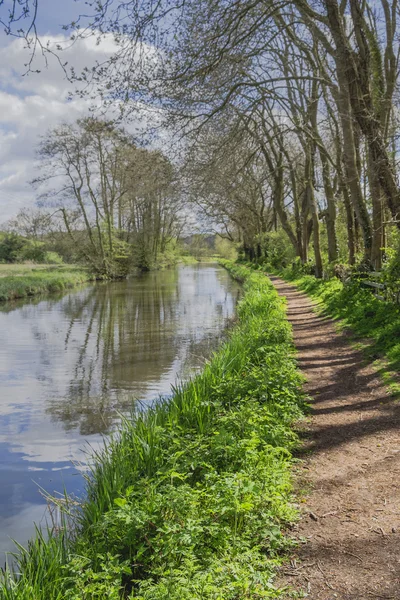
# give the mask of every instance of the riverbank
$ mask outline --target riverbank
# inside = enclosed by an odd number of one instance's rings
[[[87,496],[82,505],[64,503],[65,524],[47,542],[39,536],[18,558],[19,577],[10,575],[0,588],[0,599],[37,600],[128,597],[133,600],[203,600],[277,597],[281,593],[272,586],[273,575],[290,543],[285,531],[297,516],[292,503],[291,452],[298,442],[291,424],[301,416],[301,379],[293,359],[291,333],[283,305],[271,284],[264,276],[232,264],[224,264],[233,275],[244,282],[245,296],[238,306],[238,322],[225,342],[200,374],[187,384],[177,388],[171,398],[125,421],[118,437],[108,441],[104,451],[96,456],[87,487]]]
[[[0,265],[0,301],[8,301],[26,298],[41,294],[59,292],[66,290],[90,281],[94,281],[99,278],[87,268],[81,266],[67,265],[35,265],[13,264],[11,265]],[[189,256],[176,256],[174,257],[163,257],[154,267],[155,270],[170,268],[179,264],[193,264],[199,261]],[[138,274],[142,271],[138,270]]]
[[[17,299],[30,297],[35,295],[54,292],[60,292],[86,282],[95,280],[95,276],[88,270],[81,267],[77,267],[69,265],[61,266],[38,265],[34,267],[26,265],[0,265],[0,301],[8,301]]]

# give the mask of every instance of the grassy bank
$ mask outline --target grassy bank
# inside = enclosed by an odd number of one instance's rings
[[[7,265],[0,264],[0,301],[6,301],[24,298],[40,294],[52,292],[61,292],[67,289],[86,282],[95,280],[96,276],[87,269],[83,267],[68,265],[56,265],[13,264]],[[176,254],[162,255],[159,262],[152,267],[155,269],[163,269],[182,264],[193,264],[198,262],[194,257]]]
[[[59,292],[95,278],[89,271],[83,268],[68,266],[50,266],[6,265],[0,265],[0,301],[5,301],[28,297],[39,294],[53,292]]]
[[[295,283],[298,288],[306,293],[317,302],[321,310],[333,317],[342,321],[343,325],[349,327],[359,339],[366,354],[370,359],[377,361],[377,366],[383,375],[392,386],[394,392],[399,392],[398,375],[400,368],[400,305],[379,300],[367,289],[362,287],[356,282],[344,284],[336,278],[325,281],[317,279],[310,275],[294,275],[290,269],[286,269],[279,274],[287,280]]]
[[[275,598],[281,594],[272,585],[273,574],[289,542],[283,531],[296,517],[291,501],[291,450],[298,442],[291,425],[301,414],[300,378],[293,360],[291,334],[282,303],[266,277],[242,267],[226,264],[233,275],[244,282],[245,294],[238,307],[238,322],[225,342],[200,374],[187,384],[177,388],[172,398],[126,420],[118,436],[108,441],[104,451],[97,456],[87,486],[87,497],[79,508],[72,508],[67,522],[74,522],[73,529],[63,528],[47,542],[38,538],[19,556],[17,569],[20,575],[8,576],[0,586],[0,599],[70,600],[115,599],[122,597],[137,600],[232,600]]]

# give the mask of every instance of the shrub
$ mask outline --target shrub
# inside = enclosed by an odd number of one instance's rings
[[[45,254],[44,258],[44,262],[48,264],[62,264],[63,262],[63,257],[59,254],[57,252],[51,251],[46,251]]]
[[[22,237],[13,233],[5,234],[0,241],[0,262],[11,263],[18,262],[20,253],[25,246],[26,242]]]
[[[24,244],[18,252],[17,255],[17,262],[31,261],[38,263],[42,263],[46,262],[46,254],[45,243],[41,242],[29,240],[24,240]]]

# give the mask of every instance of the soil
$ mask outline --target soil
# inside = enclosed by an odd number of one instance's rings
[[[294,532],[300,543],[291,560],[282,570],[280,585],[285,584],[306,593],[306,597],[312,600],[334,600],[400,599],[400,403],[392,397],[374,368],[366,362],[362,352],[352,345],[349,333],[338,332],[334,322],[328,318],[317,314],[310,299],[291,285],[275,277],[271,278],[279,293],[288,299],[288,320],[292,324],[299,365],[306,378],[305,390],[311,396],[311,416],[300,430],[303,441],[298,469],[298,491],[303,497],[300,505],[302,516]]]

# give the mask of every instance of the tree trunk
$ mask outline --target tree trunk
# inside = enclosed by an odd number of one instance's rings
[[[343,139],[343,159],[346,177],[346,184],[348,187],[352,204],[362,230],[365,253],[367,259],[370,258],[372,243],[372,226],[360,185],[359,172],[357,162],[357,156],[353,126],[353,117],[347,89],[347,84],[343,80],[343,76],[339,77],[339,66],[338,69],[338,76],[340,84],[340,88],[337,100],[339,113],[341,119]]]
[[[316,140],[313,136],[307,145],[305,167],[306,193],[307,202],[311,215],[313,226],[313,245],[316,268],[315,276],[322,279],[323,273],[323,267],[320,244],[320,229],[318,209],[314,191],[314,176],[316,148]],[[314,131],[318,131],[317,126],[318,100],[318,88],[315,80],[312,85],[312,92],[309,107],[309,114],[311,126]]]
[[[354,213],[347,187],[343,182],[341,188],[346,214],[346,220],[348,240],[349,264],[354,266],[355,262],[355,244],[354,221]]]
[[[312,170],[312,161],[310,156],[306,160],[306,171],[308,174],[308,179],[305,193],[307,198],[307,202],[310,209],[311,216],[313,227],[313,245],[316,269],[315,275],[317,278],[321,278],[323,274],[323,268],[320,244],[320,227],[317,206],[315,198],[313,183],[312,178],[313,177]]]
[[[350,46],[338,5],[337,0],[325,0],[329,25],[336,47],[335,57],[339,84],[342,90],[346,86],[349,100],[356,120],[367,141],[372,163],[374,164],[376,175],[392,215],[396,220],[400,212],[400,190],[397,184],[390,162],[384,139],[384,134],[379,117],[375,114],[370,87],[370,49],[367,41],[362,8],[358,0],[350,0],[350,5],[355,35],[359,50],[355,58],[355,54]],[[357,216],[364,233],[365,223],[363,214],[358,211]],[[368,251],[372,246],[372,230],[368,244]]]
[[[273,194],[273,205],[281,223],[283,229],[287,235],[295,250],[298,256],[302,257],[302,251],[298,244],[298,241],[293,231],[286,212],[283,201],[283,166],[279,165],[276,169]]]
[[[324,151],[320,147],[320,154],[322,166],[322,170],[324,187],[327,204],[326,220],[328,247],[328,258],[329,262],[335,262],[338,258],[338,245],[336,233],[336,205],[334,193],[330,180],[330,170],[327,157]]]
[[[371,257],[371,262],[375,270],[379,271],[382,267],[382,252],[383,244],[382,233],[383,229],[382,216],[383,207],[382,198],[382,194],[378,176],[376,172],[375,165],[372,160],[369,151],[368,153],[368,164],[369,184],[371,196],[372,206],[373,235]]]

